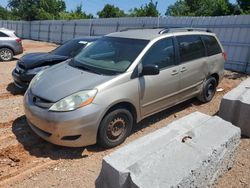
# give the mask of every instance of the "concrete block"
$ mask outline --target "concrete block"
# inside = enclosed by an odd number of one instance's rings
[[[235,151],[240,141],[240,129],[216,116],[212,117],[198,112],[195,112],[172,123],[167,126],[134,141],[103,158],[102,167],[100,174],[96,181],[96,188],[128,188],[132,187],[151,188],[184,187],[210,187],[218,177],[232,166]]]
[[[242,135],[249,137],[250,137],[250,78],[249,78],[244,81],[236,88],[227,93],[223,98],[220,105],[219,116],[225,120],[230,122],[236,126],[240,127]]]

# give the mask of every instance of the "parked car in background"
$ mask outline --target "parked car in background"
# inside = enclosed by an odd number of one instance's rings
[[[143,29],[123,31],[110,34],[96,41],[90,46],[84,49],[75,57],[38,74],[32,81],[24,97],[25,114],[29,125],[40,137],[55,144],[76,147],[90,145],[97,143],[107,148],[116,146],[122,143],[131,132],[133,124],[140,121],[146,117],[194,97],[203,102],[209,102],[215,94],[217,85],[222,79],[224,72],[225,53],[215,34],[208,31],[182,28],[174,28],[170,29]]]
[[[0,28],[0,61],[8,61],[12,60],[13,56],[16,55],[23,53],[22,40],[18,37],[16,36],[15,31],[6,29],[4,28]]]
[[[62,45],[58,47],[50,52],[46,53],[40,52],[27,54],[18,60],[15,68],[12,72],[12,76],[15,84],[19,89],[26,90],[29,85],[29,84],[32,79],[38,72],[58,63],[62,62],[68,59],[73,57],[81,51],[87,45],[92,42],[96,40],[101,37],[86,37],[84,38],[79,38],[70,40],[66,42]]]

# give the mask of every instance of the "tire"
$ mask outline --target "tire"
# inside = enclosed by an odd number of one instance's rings
[[[0,51],[0,60],[3,61],[9,61],[13,59],[13,51],[11,49],[7,48],[1,48]]]
[[[127,137],[131,132],[133,125],[133,117],[131,113],[126,109],[115,109],[106,115],[103,119],[100,125],[98,133],[98,144],[105,148],[111,148],[116,146],[124,142]]]
[[[199,96],[198,95],[198,100],[199,100],[204,103],[210,102],[214,96],[216,91],[217,84],[217,80],[213,77],[210,77],[204,82],[202,90]]]

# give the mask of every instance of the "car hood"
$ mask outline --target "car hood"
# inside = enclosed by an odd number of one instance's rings
[[[51,64],[52,65],[56,63],[62,62],[63,61],[69,58],[66,56],[57,55],[49,53],[30,53],[25,55],[19,60],[18,64],[23,66],[25,69],[29,69],[42,66],[45,65]]]
[[[36,82],[32,85],[31,90],[32,94],[44,99],[52,102],[56,102],[61,99],[74,93],[84,90],[93,89],[97,86],[115,77],[116,76],[107,76],[85,71],[71,66],[66,63],[62,63],[47,69]]]

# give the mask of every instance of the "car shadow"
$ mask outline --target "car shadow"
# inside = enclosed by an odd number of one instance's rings
[[[13,95],[24,95],[25,91],[20,89],[21,88],[19,88],[12,82],[13,83],[9,83],[6,89],[8,91]]]
[[[246,78],[249,76],[247,74],[235,72],[232,72],[232,74],[226,74],[225,73],[224,78],[232,79],[230,80],[235,80],[241,78]]]
[[[5,61],[0,60],[0,62],[8,62],[6,63],[19,60],[19,58],[15,57],[14,56],[11,60]]]
[[[25,150],[29,152],[30,155],[35,156],[39,158],[47,158],[47,157],[53,160],[66,159],[76,159],[83,158],[87,157],[87,155],[83,155],[84,147],[78,148],[73,148],[54,145],[42,139],[34,133],[32,129],[29,126],[24,115],[15,120],[14,121],[12,125],[12,131],[16,137],[17,141],[22,145]]]
[[[185,110],[185,109],[194,105],[197,106],[201,105],[202,103],[195,98],[188,100],[179,104],[169,108],[160,112],[150,116],[144,119],[140,122],[135,125],[132,131],[132,134],[137,132],[144,128],[149,127],[156,123],[173,115],[180,111]]]
[[[20,59],[16,57],[13,57],[11,61],[16,61]]]

